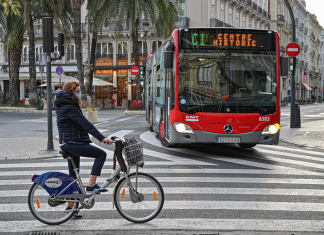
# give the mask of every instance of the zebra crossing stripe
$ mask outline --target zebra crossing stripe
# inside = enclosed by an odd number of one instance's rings
[[[324,197],[324,190],[314,189],[289,189],[257,188],[217,188],[195,187],[163,187],[164,193],[169,195],[170,194],[194,194],[199,195],[197,192],[201,194],[220,195],[260,195],[281,196],[311,196]],[[4,190],[0,192],[0,197],[23,197],[21,196],[27,197],[30,190]],[[38,195],[46,196],[49,194],[44,191],[42,193],[38,191]],[[104,195],[112,195],[112,190],[108,189],[109,191]],[[150,191],[150,188],[146,188],[146,191]]]
[[[321,203],[311,203],[289,202],[270,202],[234,201],[165,201],[163,208],[165,210],[226,210],[253,210],[264,211],[262,210],[271,211],[297,211],[320,212],[324,212],[324,205]],[[27,203],[19,203],[15,204],[0,204],[0,209],[1,213],[10,212],[20,213],[21,212],[28,212],[30,211]],[[94,211],[108,211],[115,210],[112,202],[96,202],[94,206],[91,210]],[[125,208],[130,208],[134,203],[130,201],[124,203]],[[47,207],[43,209],[46,211]],[[39,209],[42,210],[42,207]]]
[[[253,231],[271,231],[278,232],[287,231],[304,232],[323,231],[324,224],[324,220],[289,220],[267,219],[224,219],[190,218],[178,219],[174,218],[170,219],[161,219],[157,218],[149,222],[149,226],[155,230],[176,230],[197,231],[218,230]],[[73,226],[73,230],[81,231],[98,230],[99,227],[101,231],[111,230],[116,231],[123,230],[127,231],[148,230],[147,224],[137,224],[129,222],[124,219],[98,219],[94,220],[90,219],[88,220],[84,219],[65,222],[64,226],[59,227],[65,229],[71,229],[71,225]],[[57,230],[57,226],[52,227],[44,226],[44,224],[35,220],[30,221],[0,221],[0,232],[20,232],[52,230]]]
[[[270,150],[268,149],[262,148],[262,153],[268,153],[278,155],[290,157],[306,160],[311,160],[315,161],[324,162],[324,159],[322,157],[318,157],[306,155],[305,154],[303,155],[300,154],[301,152],[299,154],[287,152],[278,151],[274,150]],[[317,153],[318,155],[321,153]],[[313,150],[312,152],[314,152]]]
[[[324,185],[324,179],[298,179],[276,178],[259,178],[225,177],[217,178],[215,177],[155,177],[159,182],[168,183],[238,183],[261,184],[297,184]],[[21,179],[17,180],[0,180],[0,185],[17,185],[32,184],[31,179]],[[90,178],[82,178],[82,182],[88,182]],[[99,181],[101,182],[97,182],[99,185],[104,182]],[[103,178],[99,180],[104,180]]]
[[[292,171],[287,172],[286,170],[263,170],[241,169],[211,169],[207,168],[203,169],[174,169],[166,168],[162,169],[158,168],[147,168],[143,167],[140,171],[145,173],[152,174],[193,174],[191,175],[198,174],[233,174],[252,175],[256,174],[259,175],[305,175],[304,172],[302,174],[299,169]],[[49,170],[39,170],[37,171],[1,171],[0,176],[6,176],[11,175],[16,177],[23,176],[31,176],[35,174],[39,175],[44,173]],[[101,172],[101,179],[105,174],[109,175],[113,173],[113,169],[107,169],[103,168]],[[323,176],[324,173],[320,173],[308,171],[304,171],[308,174],[306,175]],[[80,173],[85,175],[91,173],[91,168],[87,169],[81,169]],[[67,165],[63,170],[59,169],[60,172],[68,174]]]

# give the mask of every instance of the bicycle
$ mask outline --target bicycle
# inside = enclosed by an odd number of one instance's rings
[[[158,181],[149,174],[138,172],[138,167],[144,167],[143,149],[142,143],[138,143],[128,146],[122,140],[117,137],[111,137],[115,146],[115,155],[119,164],[111,175],[100,188],[107,188],[111,183],[116,183],[113,192],[113,209],[115,204],[119,214],[127,220],[136,223],[142,223],[147,222],[153,219],[161,212],[164,202],[164,192],[162,187]],[[34,182],[29,192],[28,199],[29,209],[35,218],[44,223],[50,225],[56,225],[64,223],[73,217],[74,213],[78,212],[82,209],[91,209],[95,203],[94,198],[101,193],[96,190],[87,194],[84,187],[80,176],[71,155],[62,150],[60,152],[64,159],[70,159],[77,177],[74,181],[69,175],[59,172],[48,172],[41,175],[32,175],[32,182]],[[136,171],[132,173],[129,172],[132,166],[136,166]],[[72,208],[66,211],[66,202]],[[124,178],[119,176],[124,173]],[[123,155],[124,155],[127,163],[126,165]]]

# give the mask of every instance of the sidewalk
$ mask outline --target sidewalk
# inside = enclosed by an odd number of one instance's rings
[[[25,122],[13,122],[4,126],[1,130],[3,137],[0,137],[0,160],[29,159],[45,158],[58,157],[62,157],[59,153],[59,142],[54,138],[58,135],[56,129],[57,129],[56,124],[53,120],[53,142],[55,151],[46,151],[47,147],[47,122],[39,122],[41,123],[33,122],[33,123],[38,125],[39,129],[34,129],[30,126],[26,126]],[[110,109],[104,110],[99,110],[98,117],[99,123],[106,120],[109,115],[114,116],[124,116],[124,110]],[[7,138],[11,134],[16,132],[16,136]],[[53,117],[55,114],[54,110]]]
[[[280,135],[280,140],[281,142],[285,142],[297,145],[303,147],[308,147],[315,148],[324,149],[324,120],[318,120],[310,122],[302,123],[301,124],[301,128],[295,128],[285,127],[281,128]]]

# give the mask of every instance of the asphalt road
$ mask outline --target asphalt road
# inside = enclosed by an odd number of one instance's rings
[[[67,162],[61,158],[0,161],[0,233],[26,234],[27,231],[41,231],[46,230],[59,231],[63,234],[86,232],[90,234],[97,232],[108,234],[129,232],[139,234],[186,233],[231,234],[257,234],[261,234],[265,232],[281,234],[324,234],[323,197],[324,176],[322,152],[281,143],[277,146],[258,146],[253,149],[242,149],[236,145],[216,145],[182,146],[170,149],[162,148],[155,133],[149,132],[144,116],[112,116],[100,116],[97,128],[107,136],[113,135],[126,138],[132,136],[143,143],[144,149],[145,166],[141,171],[149,173],[158,179],[165,191],[165,205],[159,216],[151,222],[143,224],[133,224],[123,219],[112,206],[112,187],[109,188],[109,192],[96,197],[96,205],[90,210],[83,210],[79,213],[85,217],[81,220],[71,220],[59,226],[47,226],[37,221],[30,213],[27,204],[27,196],[31,183],[31,175],[55,170],[67,173]],[[25,132],[32,136],[47,135],[47,132],[39,132],[35,130],[47,130],[46,115],[38,114],[0,113],[0,138],[5,135],[18,136]],[[302,122],[321,120],[324,116],[324,105],[301,106]],[[102,175],[97,179],[100,185],[112,172],[112,156],[113,146],[105,146],[94,139],[94,144],[104,148],[108,154]],[[81,158],[81,175],[84,184],[87,184],[92,165],[93,159]],[[289,109],[285,107],[282,110],[282,126],[289,125]],[[54,127],[54,136],[58,132]]]

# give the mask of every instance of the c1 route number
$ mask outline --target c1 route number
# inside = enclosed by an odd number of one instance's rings
[[[259,121],[270,121],[270,117],[259,117]]]

